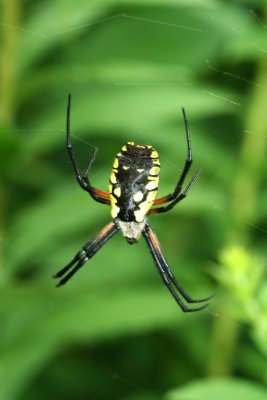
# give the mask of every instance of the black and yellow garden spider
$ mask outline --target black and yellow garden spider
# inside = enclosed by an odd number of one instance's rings
[[[173,193],[163,197],[156,199],[158,188],[160,165],[157,151],[150,145],[136,144],[132,142],[128,142],[117,155],[114,161],[112,172],[110,177],[109,192],[102,191],[93,187],[87,177],[96,155],[96,149],[85,172],[80,170],[70,139],[70,119],[71,97],[69,94],[67,112],[67,149],[79,186],[90,194],[92,198],[98,202],[111,206],[111,215],[113,220],[98,233],[95,238],[87,242],[69,263],[54,276],[54,278],[61,278],[56,286],[62,286],[116,233],[120,230],[129,244],[137,243],[142,234],[149,248],[156,267],[164,283],[177,303],[184,312],[192,312],[204,309],[208,304],[193,308],[188,307],[184,302],[191,303],[207,302],[212,296],[203,299],[195,300],[191,298],[176,280],[162,252],[158,239],[147,220],[146,215],[162,213],[170,210],[187,196],[201,170],[197,171],[183,192],[182,187],[192,163],[192,154],[189,128],[185,110],[182,109],[185,124],[188,154],[180,177]],[[155,208],[151,206],[160,206]]]

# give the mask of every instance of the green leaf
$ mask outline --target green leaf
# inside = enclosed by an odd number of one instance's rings
[[[235,99],[234,94],[228,91],[220,90],[215,90],[206,86],[185,88],[170,87],[130,86],[105,86],[88,88],[89,92],[84,93],[81,86],[78,92],[73,94],[72,101],[71,123],[73,136],[85,136],[86,131],[96,131],[99,137],[107,137],[111,140],[116,137],[122,139],[122,144],[129,139],[139,141],[143,139],[147,142],[154,142],[156,137],[158,141],[166,142],[164,134],[160,134],[170,121],[182,121],[181,110],[182,105],[190,112],[190,118],[210,116],[234,111],[232,106],[226,99]],[[51,107],[33,125],[34,132],[29,131],[25,134],[25,138],[22,144],[24,154],[32,154],[39,151],[44,151],[62,143],[66,117],[66,111],[67,87],[65,93],[53,108]]]
[[[117,338],[124,335],[137,334],[152,330],[156,327],[172,326],[177,328],[181,322],[181,314],[177,306],[162,288],[158,290],[146,287],[127,288],[123,289],[115,287],[89,293],[87,287],[75,289],[70,287],[54,289],[24,287],[20,290],[16,288],[1,293],[2,299],[0,303],[0,319],[5,322],[1,330],[1,345],[2,351],[0,363],[0,398],[5,399],[14,399],[35,376],[45,363],[57,354],[69,343],[76,341],[92,343]]]
[[[37,255],[39,249],[42,253],[42,247],[46,248],[50,241],[52,242],[62,235],[77,229],[85,229],[89,226],[93,227],[99,219],[104,224],[103,220],[100,216],[101,211],[96,202],[92,201],[87,193],[82,191],[78,186],[76,188],[71,185],[64,187],[63,185],[59,188],[52,192],[44,199],[31,206],[28,210],[24,210],[23,214],[17,220],[9,234],[10,241],[7,245],[7,251],[8,253],[7,262],[9,266],[13,266],[11,270],[8,267],[9,273],[17,265],[26,259]],[[103,207],[105,211],[106,223],[108,223],[110,211],[108,207]],[[77,185],[73,179],[72,185]],[[90,207],[88,207],[88,199],[90,202]],[[18,250],[13,252],[14,247]],[[39,228],[40,224],[42,227],[41,231]]]
[[[230,399],[241,400],[266,400],[267,393],[267,389],[255,383],[239,379],[221,378],[216,379],[202,380],[193,382],[170,392],[165,396],[166,400],[220,400]]]

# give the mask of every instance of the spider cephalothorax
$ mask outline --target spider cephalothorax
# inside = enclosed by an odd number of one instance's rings
[[[68,264],[53,277],[61,278],[57,286],[63,285],[119,230],[130,244],[137,243],[141,236],[143,236],[149,248],[156,267],[164,283],[182,310],[186,312],[198,311],[206,307],[207,303],[199,307],[190,308],[183,302],[192,303],[207,302],[211,297],[195,300],[190,297],[176,280],[162,252],[159,242],[146,217],[148,215],[167,212],[187,196],[200,171],[197,171],[183,192],[182,188],[184,181],[192,163],[192,155],[189,128],[184,108],[182,109],[185,123],[187,139],[188,153],[183,169],[173,192],[166,196],[156,199],[159,181],[160,165],[158,153],[151,145],[137,144],[133,142],[127,142],[116,156],[110,177],[109,192],[102,191],[91,186],[88,176],[89,171],[96,156],[96,150],[85,172],[81,173],[70,139],[70,114],[71,98],[69,94],[67,113],[67,148],[79,185],[90,194],[93,199],[101,203],[111,206],[112,221],[98,233],[96,237],[88,242],[84,246]]]

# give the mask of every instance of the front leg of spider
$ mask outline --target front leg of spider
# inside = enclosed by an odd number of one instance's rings
[[[89,172],[94,161],[96,157],[97,150],[96,148],[87,167],[85,173],[82,173],[79,166],[71,141],[70,134],[70,122],[71,100],[71,96],[69,93],[68,100],[67,110],[66,133],[66,144],[67,150],[71,163],[73,167],[76,178],[81,188],[89,193],[92,198],[97,201],[104,204],[110,205],[109,193],[100,190],[93,187],[90,182],[88,176]]]
[[[186,304],[206,302],[212,297],[196,300],[190,297],[175,278],[161,250],[159,242],[155,234],[151,228],[146,218],[146,214],[156,214],[168,211],[187,196],[200,171],[195,174],[183,192],[182,187],[192,163],[192,155],[189,128],[184,108],[183,112],[187,136],[188,154],[182,173],[178,180],[174,192],[156,200],[158,188],[160,168],[160,164],[157,151],[151,145],[137,144],[129,141],[116,156],[111,173],[108,193],[92,187],[88,177],[88,174],[95,156],[90,161],[85,174],[81,173],[70,139],[70,111],[71,99],[69,95],[67,113],[67,148],[76,178],[82,189],[88,192],[93,199],[103,204],[111,205],[111,214],[113,221],[103,228],[95,238],[86,243],[83,247],[65,267],[55,274],[54,278],[59,279],[57,286],[62,286],[90,259],[94,256],[101,247],[116,233],[120,230],[129,244],[137,243],[142,235],[147,243],[153,260],[162,280],[181,309],[185,312],[192,312],[201,310],[207,307],[207,303],[199,307],[191,308]],[[153,205],[162,205],[153,209]],[[167,202],[167,206],[161,206]]]

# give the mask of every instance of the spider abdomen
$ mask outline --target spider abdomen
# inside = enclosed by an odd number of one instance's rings
[[[113,218],[117,218],[126,222],[135,222],[139,223],[143,222],[147,213],[153,204],[157,194],[160,169],[160,165],[157,152],[151,145],[140,145],[132,142],[128,142],[117,155],[114,161],[110,181],[109,189],[111,204],[111,214]]]

